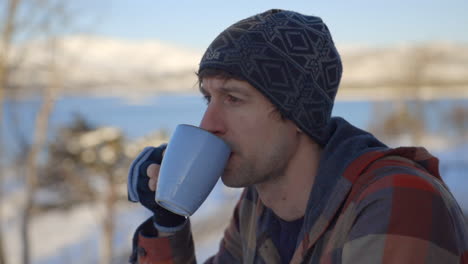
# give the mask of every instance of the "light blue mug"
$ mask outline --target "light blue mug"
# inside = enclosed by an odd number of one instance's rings
[[[177,126],[169,142],[161,165],[155,198],[157,203],[170,211],[183,216],[190,216],[198,209],[208,196],[223,172],[231,152],[229,145],[222,139],[207,131],[195,126],[182,124]]]

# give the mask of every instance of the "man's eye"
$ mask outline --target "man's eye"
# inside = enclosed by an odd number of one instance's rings
[[[238,98],[231,95],[228,95],[226,99],[227,101],[228,102],[232,104],[236,104],[241,102],[241,99]]]
[[[211,99],[211,96],[207,95],[206,95],[204,96],[203,97],[204,100],[207,104],[210,103]]]

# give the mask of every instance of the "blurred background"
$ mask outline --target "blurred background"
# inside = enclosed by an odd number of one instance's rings
[[[198,125],[205,108],[202,98],[197,92],[195,72],[204,49],[225,28],[236,21],[271,8],[284,8],[322,17],[329,27],[344,61],[344,74],[333,115],[344,117],[359,127],[369,130],[391,146],[410,145],[424,146],[440,159],[441,173],[463,210],[468,215],[468,29],[468,2],[463,0],[429,1],[287,1],[168,1],[16,0],[0,0],[0,264],[59,263],[127,263],[133,230],[150,215],[145,209],[127,201],[126,176],[130,162],[145,146],[166,142],[178,123]],[[240,190],[226,188],[218,184],[202,207],[192,218],[197,258],[202,261],[217,250],[218,244]]]

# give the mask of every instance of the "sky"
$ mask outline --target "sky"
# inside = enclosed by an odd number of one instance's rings
[[[205,49],[209,44],[222,30],[240,19],[274,8],[293,10],[304,14],[320,16],[329,27],[337,45],[387,46],[397,44],[429,41],[456,42],[468,43],[468,0],[412,0],[408,1],[398,0],[387,1],[375,0],[347,1],[343,0],[315,1],[244,0],[228,1],[201,0],[197,1],[182,0],[172,1],[150,0],[104,0],[100,1],[90,0],[76,1],[80,4],[82,11],[93,18],[93,24],[90,31],[95,34],[132,40],[159,40],[176,45],[201,51]]]

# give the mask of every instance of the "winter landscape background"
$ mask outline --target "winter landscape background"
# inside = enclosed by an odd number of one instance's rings
[[[273,7],[279,7],[322,16],[332,30],[344,64],[344,74],[333,115],[343,117],[361,128],[369,130],[391,146],[421,145],[440,158],[441,175],[468,216],[468,61],[468,20],[463,12],[468,6],[462,1],[430,2],[419,0],[409,3],[396,1],[377,4],[369,0],[359,4],[340,3],[314,4],[304,1],[256,3],[229,3],[222,7],[215,1],[172,3],[146,1],[130,4],[126,1],[64,1],[7,0],[0,2],[0,166],[0,264],[127,263],[133,230],[150,215],[144,208],[126,201],[126,173],[131,160],[146,146],[166,142],[177,124],[184,123],[198,125],[206,106],[197,91],[195,71],[205,47],[225,27],[237,20]],[[191,219],[196,243],[197,259],[202,261],[215,252],[241,190],[225,188],[220,182],[203,206]]]

